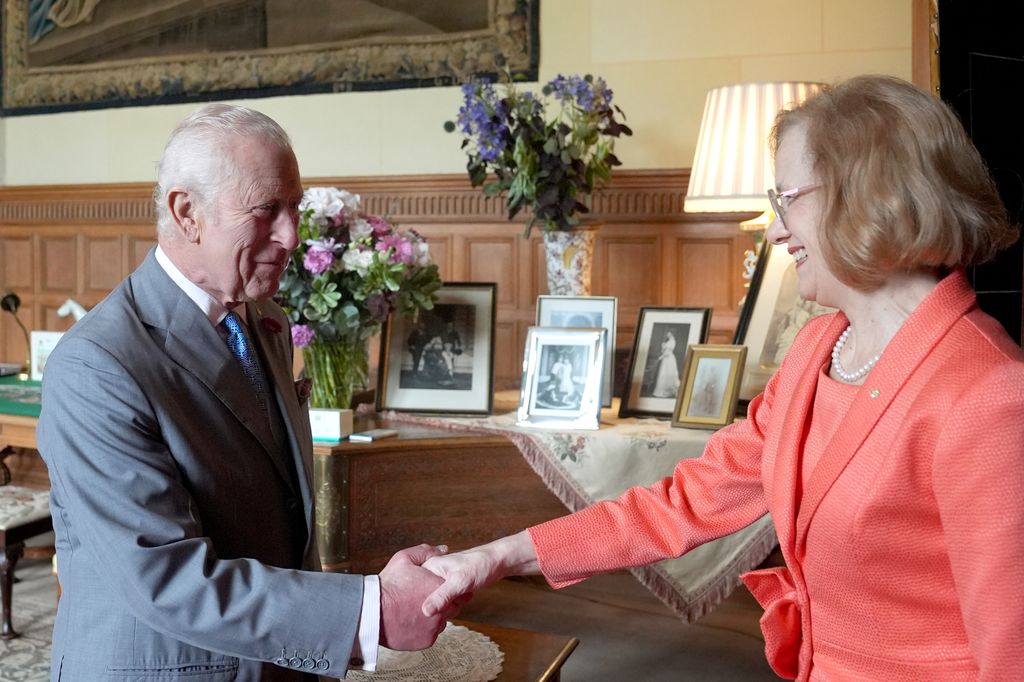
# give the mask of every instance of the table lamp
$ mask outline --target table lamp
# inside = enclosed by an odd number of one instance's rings
[[[775,186],[773,161],[769,147],[769,136],[778,112],[798,105],[823,87],[819,82],[751,82],[718,87],[708,92],[684,204],[685,212],[760,213],[758,217],[739,223],[742,230],[756,232],[756,245],[773,218],[766,190]],[[756,267],[757,255],[755,251],[746,251],[743,276],[748,287]]]
[[[31,348],[28,331],[19,318],[17,312],[21,304],[21,300],[19,296],[11,291],[6,291],[0,301],[0,309],[9,312],[23,332],[26,343],[26,372],[31,368]]]
[[[770,223],[772,216],[766,190],[775,186],[772,159],[768,143],[769,134],[778,112],[795,106],[820,89],[822,84],[810,82],[752,82],[719,87],[710,90],[707,96],[684,205],[685,212],[760,212],[761,216],[743,224],[744,229],[762,230]]]

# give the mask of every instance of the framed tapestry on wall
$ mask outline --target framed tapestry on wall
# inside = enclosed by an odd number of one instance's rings
[[[504,68],[536,80],[539,61],[539,0],[448,0],[444,3],[391,0],[360,2],[349,0],[207,0],[7,0],[2,13],[3,62],[0,71],[3,115],[236,98],[449,85],[473,75],[493,76]]]

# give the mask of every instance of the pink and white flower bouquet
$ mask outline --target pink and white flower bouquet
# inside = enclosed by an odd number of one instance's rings
[[[426,241],[413,230],[401,230],[382,217],[361,212],[359,195],[331,187],[314,187],[307,189],[300,204],[299,244],[281,278],[277,300],[289,317],[292,337],[296,347],[337,342],[358,343],[371,337],[394,310],[404,314],[432,308],[441,282],[437,267],[432,261]]]

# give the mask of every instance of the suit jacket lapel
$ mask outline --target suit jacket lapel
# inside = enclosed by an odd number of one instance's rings
[[[274,443],[265,412],[260,410],[248,383],[224,341],[193,301],[186,296],[164,271],[151,251],[141,266],[131,276],[134,297],[137,304],[139,317],[146,324],[166,331],[164,350],[171,359],[205,385],[258,440],[280,469],[278,458],[273,456]]]
[[[276,331],[270,330],[278,321],[268,312],[264,312],[264,305],[261,301],[247,304],[249,330],[259,350],[266,377],[271,384],[287,433],[288,449],[292,454],[292,461],[298,474],[298,481],[306,512],[307,527],[311,527],[312,494],[308,484],[312,479],[312,438],[305,426],[308,422],[297,400],[290,362],[290,347],[284,334],[289,334],[287,327]],[[264,320],[271,321],[264,325]]]
[[[933,348],[946,334],[954,322],[963,316],[975,303],[975,296],[962,273],[956,272],[945,278],[911,315],[892,339],[856,396],[854,402],[810,476],[798,513],[795,542],[800,546],[805,541],[809,523],[821,502],[907,381],[918,369]],[[845,324],[845,320],[839,327],[831,325],[821,341],[830,350]]]
[[[839,313],[826,328],[804,367],[801,377],[795,385],[787,402],[772,409],[774,413],[785,420],[778,432],[772,496],[775,503],[770,510],[779,533],[780,545],[791,547],[795,546],[796,520],[800,502],[799,487],[803,446],[806,433],[806,423],[810,412],[822,366],[829,356],[832,347],[827,340],[831,335],[831,330],[846,328],[846,317]]]

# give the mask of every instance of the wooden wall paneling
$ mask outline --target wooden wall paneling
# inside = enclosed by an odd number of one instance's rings
[[[30,291],[33,285],[32,255],[33,255],[31,235],[26,233],[13,233],[0,240],[0,263],[2,263],[2,284],[5,289],[11,289],[19,293]]]
[[[719,343],[729,333],[721,318],[721,312],[727,311],[736,304],[731,299],[733,292],[733,277],[731,269],[740,267],[732,259],[732,239],[690,239],[680,238],[675,241],[679,265],[675,297],[678,305],[686,307],[710,307],[718,314],[712,313],[709,341]]]
[[[453,239],[451,235],[438,234],[439,230],[427,228],[419,232],[426,238],[432,259],[437,266],[442,280],[453,281],[452,262],[453,264],[452,243]]]
[[[477,282],[497,282],[497,307],[514,308],[518,306],[518,296],[519,292],[518,277],[519,246],[517,242],[518,235],[513,234],[504,236],[464,236],[465,243],[462,267],[466,281]]]
[[[753,248],[753,239],[736,226],[746,215],[686,215],[681,208],[688,178],[687,170],[623,171],[594,200],[592,218],[602,225],[596,246],[593,293],[619,298],[617,348],[631,348],[638,310],[645,305],[712,305],[716,340],[729,340],[736,318],[736,303],[743,293],[741,274],[743,248]],[[57,318],[54,311],[69,295],[90,308],[140,263],[156,241],[150,183],[101,185],[0,187],[0,288],[14,288],[25,301],[25,323],[32,328],[65,329],[70,319]],[[485,199],[462,174],[307,179],[305,185],[334,185],[361,194],[367,211],[387,215],[403,227],[417,228],[427,239],[445,281],[495,281],[498,285],[496,386],[518,385],[527,330],[534,323],[536,298],[547,291],[541,232],[536,229],[528,240],[522,236],[524,222],[508,222],[501,199]],[[0,353],[17,358],[24,344],[16,327],[0,317]],[[689,269],[707,273],[690,282]]]
[[[122,243],[124,239],[123,235],[114,234],[98,236],[83,234],[80,239],[81,252],[80,259],[80,282],[75,295],[87,296],[91,299],[101,299],[123,279],[127,264],[123,256]]]
[[[508,385],[508,380],[521,374],[521,360],[522,346],[518,343],[517,324],[515,320],[510,321],[498,321],[495,327],[495,337],[494,344],[495,358],[494,367],[495,389],[501,389]],[[500,379],[501,385],[497,385]]]
[[[58,296],[77,293],[79,266],[76,234],[62,231],[56,234],[41,234],[36,237],[38,252],[38,267],[36,273],[39,278],[36,291],[41,295]]]
[[[157,243],[154,225],[137,227],[124,235],[122,262],[126,267],[125,276],[136,269],[143,261],[148,253]]]

